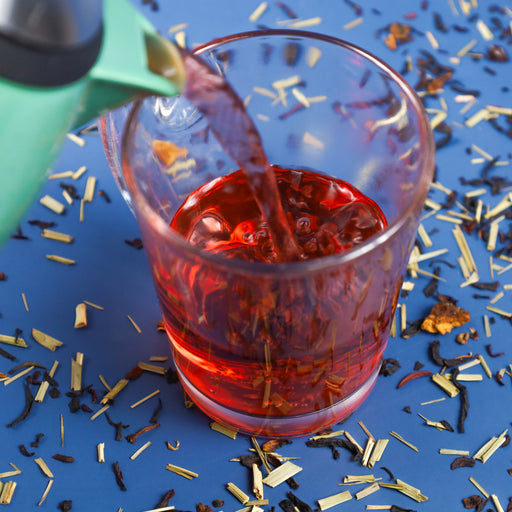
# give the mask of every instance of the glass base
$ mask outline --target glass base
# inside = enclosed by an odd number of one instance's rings
[[[297,437],[314,433],[345,420],[355,411],[368,395],[376,382],[380,368],[380,364],[370,376],[363,386],[349,396],[329,407],[307,414],[296,416],[268,416],[264,417],[250,415],[224,407],[197,390],[177,367],[177,369],[181,382],[186,392],[194,403],[207,415],[216,421],[242,433],[250,435],[277,438],[284,438]]]

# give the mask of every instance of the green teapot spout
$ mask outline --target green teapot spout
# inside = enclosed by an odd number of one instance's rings
[[[137,97],[148,95],[173,96],[179,93],[183,88],[185,80],[185,69],[178,49],[169,41],[158,34],[153,26],[127,2],[118,0],[104,0],[104,30],[102,47],[98,60],[89,73],[89,79],[73,125],[77,127],[106,112],[129,102]]]
[[[184,67],[178,50],[172,43],[161,37],[127,0],[64,0],[52,1],[16,0],[0,10],[0,117],[0,156],[0,246],[14,231],[36,198],[69,130],[82,125],[110,110],[141,96],[154,95],[173,96],[181,91],[185,79]]]

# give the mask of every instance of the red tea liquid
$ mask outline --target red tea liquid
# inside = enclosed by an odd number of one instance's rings
[[[389,326],[390,310],[366,312],[366,317],[342,320],[360,297],[351,293],[350,288],[361,290],[369,276],[348,275],[335,270],[307,278],[281,283],[271,277],[232,275],[228,281],[211,265],[203,261],[198,264],[178,264],[173,278],[164,279],[158,288],[166,327],[173,341],[174,358],[178,368],[195,391],[228,409],[228,417],[217,418],[229,423],[229,411],[265,418],[291,417],[323,410],[343,400],[359,389],[378,370],[385,345],[384,334]],[[275,168],[275,176],[285,217],[304,259],[314,259],[344,252],[385,228],[386,221],[379,207],[348,183],[308,171]],[[250,262],[271,263],[276,259],[274,245],[244,173],[238,171],[203,186],[190,195],[173,219],[171,227],[182,234],[191,244],[211,253]],[[247,424],[245,431],[254,430]]]
[[[378,372],[399,287],[385,285],[379,261],[361,268],[356,264],[319,266],[314,272],[300,269],[301,261],[318,259],[342,253],[372,237],[386,226],[384,215],[376,204],[349,184],[314,172],[273,167],[268,162],[258,133],[239,98],[221,76],[189,53],[183,53],[187,76],[186,97],[208,120],[209,126],[226,151],[238,164],[241,170],[214,180],[189,195],[170,225],[193,245],[224,260],[222,264],[206,257],[173,256],[171,265],[160,264],[161,258],[153,255],[153,272],[167,330],[172,342],[175,361],[186,390],[205,412],[214,418],[246,432],[271,435],[300,435],[323,427],[349,415],[366,396]],[[292,262],[296,265],[296,271],[284,274],[278,264]],[[253,272],[255,262],[268,267],[268,272]],[[244,260],[244,265],[225,265],[229,259]],[[374,285],[385,295],[370,294]]]

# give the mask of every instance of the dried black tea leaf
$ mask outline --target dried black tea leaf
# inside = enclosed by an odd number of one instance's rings
[[[392,375],[401,368],[400,364],[396,359],[388,358],[383,360],[382,365],[380,371],[380,375],[382,375],[386,377]]]
[[[470,457],[462,456],[457,458],[451,463],[450,467],[452,470],[464,467],[474,467],[475,465],[476,460]]]
[[[124,483],[123,475],[118,461],[117,461],[112,465],[115,476],[116,482],[121,490],[126,491],[127,489]]]

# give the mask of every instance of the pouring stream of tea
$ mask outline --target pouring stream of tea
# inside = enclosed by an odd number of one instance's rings
[[[265,154],[260,136],[252,120],[247,114],[242,101],[225,79],[198,57],[186,50],[181,50],[186,72],[186,83],[183,95],[207,118],[210,127],[225,151],[244,171],[255,200],[267,224],[275,249],[276,262],[289,262],[301,259],[301,252],[286,220],[274,172]]]

